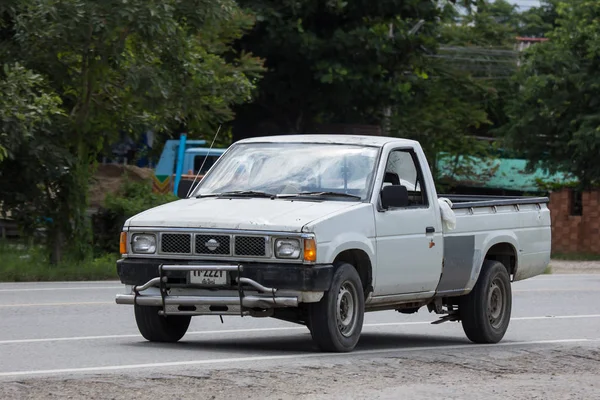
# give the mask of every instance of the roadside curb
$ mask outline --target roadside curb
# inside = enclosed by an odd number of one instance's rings
[[[575,261],[555,260],[550,261],[551,274],[600,274],[600,261]]]

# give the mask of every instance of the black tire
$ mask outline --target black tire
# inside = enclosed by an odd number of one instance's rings
[[[509,274],[505,266],[501,262],[485,260],[479,278],[472,291],[467,295],[460,298],[459,311],[463,329],[467,337],[474,343],[498,343],[504,336],[509,326],[512,304],[512,294]]]
[[[331,288],[324,295],[320,302],[309,305],[309,323],[312,339],[321,350],[335,352],[348,352],[353,350],[360,338],[364,317],[364,295],[360,277],[356,269],[351,264],[343,263],[338,265],[333,277]]]
[[[153,342],[164,342],[173,343],[179,341],[185,334],[189,326],[191,320],[191,316],[162,316],[157,313],[162,307],[144,306],[135,305],[134,310],[137,326],[142,336],[147,340]]]

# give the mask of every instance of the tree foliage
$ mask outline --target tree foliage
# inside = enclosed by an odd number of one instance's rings
[[[547,34],[550,41],[531,47],[528,51],[515,81],[522,87],[519,95],[507,108],[512,122],[505,128],[511,144],[525,154],[530,161],[529,167],[542,166],[553,172],[567,172],[578,178],[583,188],[588,188],[600,182],[600,165],[597,158],[600,153],[600,25],[598,18],[600,11],[600,2],[587,0],[576,2],[560,2],[557,11],[556,28]]]
[[[449,22],[442,25],[442,42],[448,45],[473,46],[512,48],[515,42],[516,32],[520,23],[520,15],[517,6],[505,0],[487,1],[477,1],[476,8],[458,9],[449,15]]]
[[[60,133],[59,127],[64,125],[67,119],[61,108],[61,99],[49,87],[42,76],[17,64],[5,64],[0,76],[0,91],[3,95],[0,99],[0,145],[4,150],[5,157],[0,164],[0,198],[3,214],[10,212],[12,217],[17,220],[26,233],[32,234],[36,227],[47,225],[48,219],[56,215],[64,208],[59,187],[68,183],[71,178],[69,170],[74,164],[74,158],[66,149],[68,145],[67,141]]]
[[[533,7],[523,12],[520,17],[520,23],[518,29],[519,35],[526,37],[542,38],[546,37],[546,34],[554,29],[556,20],[558,16],[557,9],[560,0],[540,0],[540,7]]]
[[[232,51],[231,44],[253,25],[252,18],[238,8],[234,0],[102,0],[72,0],[58,1],[36,0],[5,0],[0,7],[0,58],[10,64],[17,62],[45,79],[48,97],[59,100],[60,118],[51,118],[45,131],[41,131],[21,148],[22,155],[43,147],[43,143],[58,143],[63,151],[55,159],[37,163],[29,157],[14,158],[11,162],[0,164],[0,170],[33,187],[52,186],[51,194],[60,200],[61,207],[54,209],[38,208],[36,203],[27,203],[34,216],[52,219],[51,236],[60,240],[63,235],[74,245],[77,253],[83,254],[89,239],[86,214],[86,197],[90,168],[97,152],[105,141],[116,137],[120,131],[134,135],[147,129],[166,130],[185,125],[191,136],[205,129],[213,130],[216,125],[233,117],[231,105],[250,100],[262,63],[249,54]],[[47,182],[37,179],[34,171],[43,171],[47,162],[67,168],[69,172]],[[23,128],[12,124],[7,137],[14,138],[24,133]],[[52,153],[45,149],[46,157],[52,157]],[[32,170],[32,175],[24,175],[27,170]],[[18,213],[21,208],[11,210]]]
[[[433,173],[437,178],[450,177],[456,175],[469,175],[472,168],[470,156],[481,156],[486,154],[487,142],[480,141],[473,133],[490,124],[486,110],[476,99],[485,100],[485,89],[470,77],[440,68],[431,68],[429,78],[424,80],[416,80],[405,100],[396,107],[392,120],[392,131],[395,135],[419,141],[426,155]],[[454,159],[461,155],[460,162],[451,163],[453,170],[437,171],[438,158],[442,153]]]
[[[111,254],[118,254],[119,248],[119,244],[115,239],[119,234],[123,226],[127,219],[135,215],[153,207],[159,206],[178,199],[173,193],[160,194],[151,192],[151,182],[135,182],[127,179],[124,184],[116,194],[108,194],[103,208],[93,216],[94,227],[93,231],[94,235],[94,250],[97,255],[108,253]]]
[[[428,79],[413,79],[410,90],[394,109],[393,126],[397,135],[418,140],[424,148],[438,182],[445,181],[450,184],[457,176],[474,181],[484,181],[489,174],[480,175],[474,172],[481,169],[481,159],[486,158],[493,164],[492,149],[488,141],[482,141],[477,137],[494,137],[494,130],[506,123],[507,119],[504,109],[505,101],[515,94],[515,86],[508,80],[517,68],[517,54],[514,48],[519,15],[514,5],[502,0],[491,3],[480,1],[469,5],[477,7],[456,11],[450,10],[439,27],[439,46],[436,51],[426,57],[427,62],[423,67]],[[448,161],[443,172],[436,169],[441,154]]]
[[[436,44],[433,35],[437,28],[437,19],[443,11],[436,3],[417,0],[354,1],[282,0],[240,0],[239,4],[256,14],[257,26],[239,41],[237,47],[266,59],[267,73],[258,85],[256,100],[250,104],[237,107],[236,138],[248,135],[307,131],[320,123],[364,123],[377,124],[381,122],[384,108],[400,100],[408,90],[406,75],[418,70],[425,48],[433,48]],[[411,34],[414,28],[418,29],[419,35]]]
[[[5,158],[14,159],[21,146],[32,138],[42,133],[49,133],[52,119],[61,114],[60,103],[60,98],[48,92],[44,78],[18,64],[5,64],[0,72],[0,114],[0,161]]]
[[[542,7],[521,12],[506,0],[384,0],[380,1],[254,0],[3,0],[0,4],[0,170],[0,204],[29,231],[45,226],[56,260],[66,242],[81,256],[87,252],[90,240],[86,204],[87,187],[97,152],[123,132],[133,136],[151,128],[162,138],[179,131],[212,140],[216,127],[235,118],[232,138],[314,130],[320,123],[391,124],[389,134],[420,140],[435,171],[438,154],[443,153],[456,160],[453,171],[442,171],[447,176],[466,173],[470,156],[483,156],[487,145],[475,138],[505,133],[513,147],[532,159],[530,164],[573,173],[588,187],[600,180],[600,168],[594,162],[600,146],[599,88],[600,6],[592,0],[573,2],[542,0]],[[532,47],[518,65],[515,36],[549,37],[549,41]],[[229,140],[231,128],[223,125],[219,140]],[[453,11],[461,4],[463,13]]]

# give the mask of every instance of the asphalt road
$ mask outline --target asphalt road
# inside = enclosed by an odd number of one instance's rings
[[[565,382],[582,379],[581,383],[565,392],[600,398],[600,382],[586,381],[586,373],[600,374],[600,274],[583,275],[545,275],[513,284],[513,308],[511,324],[503,341],[497,345],[473,345],[466,338],[459,323],[429,324],[438,317],[422,309],[418,314],[404,315],[390,311],[366,314],[361,342],[351,354],[327,354],[317,352],[305,327],[270,319],[224,317],[223,325],[217,317],[195,317],[186,336],[177,344],[154,344],[144,341],[137,331],[131,307],[113,303],[115,294],[125,290],[116,282],[28,283],[0,283],[0,398],[48,398],[69,392],[74,398],[127,398],[118,387],[131,384],[131,376],[142,386],[133,388],[150,396],[143,388],[154,387],[162,393],[168,385],[154,380],[166,377],[193,380],[179,383],[179,389],[201,384],[193,378],[204,377],[202,388],[209,386],[214,390],[197,398],[233,398],[232,381],[245,398],[252,397],[247,390],[255,382],[266,381],[268,392],[257,393],[257,398],[294,398],[320,395],[333,398],[349,390],[350,398],[358,390],[375,391],[378,398],[393,398],[409,385],[419,384],[426,397],[439,392],[450,398],[446,379],[436,383],[434,377],[480,373],[503,374],[523,366],[522,374],[534,373],[538,367],[543,378],[531,378],[539,382],[551,378],[550,371],[564,358],[556,354],[569,354],[571,378],[566,377]],[[366,373],[374,378],[353,389],[358,377]],[[398,381],[398,369],[389,365],[401,359],[404,380]],[[454,381],[458,395],[467,388],[472,377],[465,375],[464,389]],[[328,393],[339,379],[344,389]],[[325,389],[314,382],[330,377]],[[524,384],[533,396],[543,392]],[[420,374],[428,377],[421,383],[412,381]],[[565,366],[551,374],[565,374]],[[510,390],[517,390],[520,384],[512,382]],[[502,362],[512,358],[505,371]],[[461,368],[452,375],[452,369],[460,364]],[[489,372],[490,365],[501,370]],[[562,392],[551,389],[550,395]]]

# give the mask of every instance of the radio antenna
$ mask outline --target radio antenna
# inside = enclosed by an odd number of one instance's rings
[[[192,184],[188,190],[188,192],[185,198],[189,197],[189,196],[193,189],[196,181],[200,174],[209,154],[208,154],[212,149],[221,128],[220,124],[219,127],[213,139],[210,147],[209,150],[205,156],[205,157],[196,175]]]

